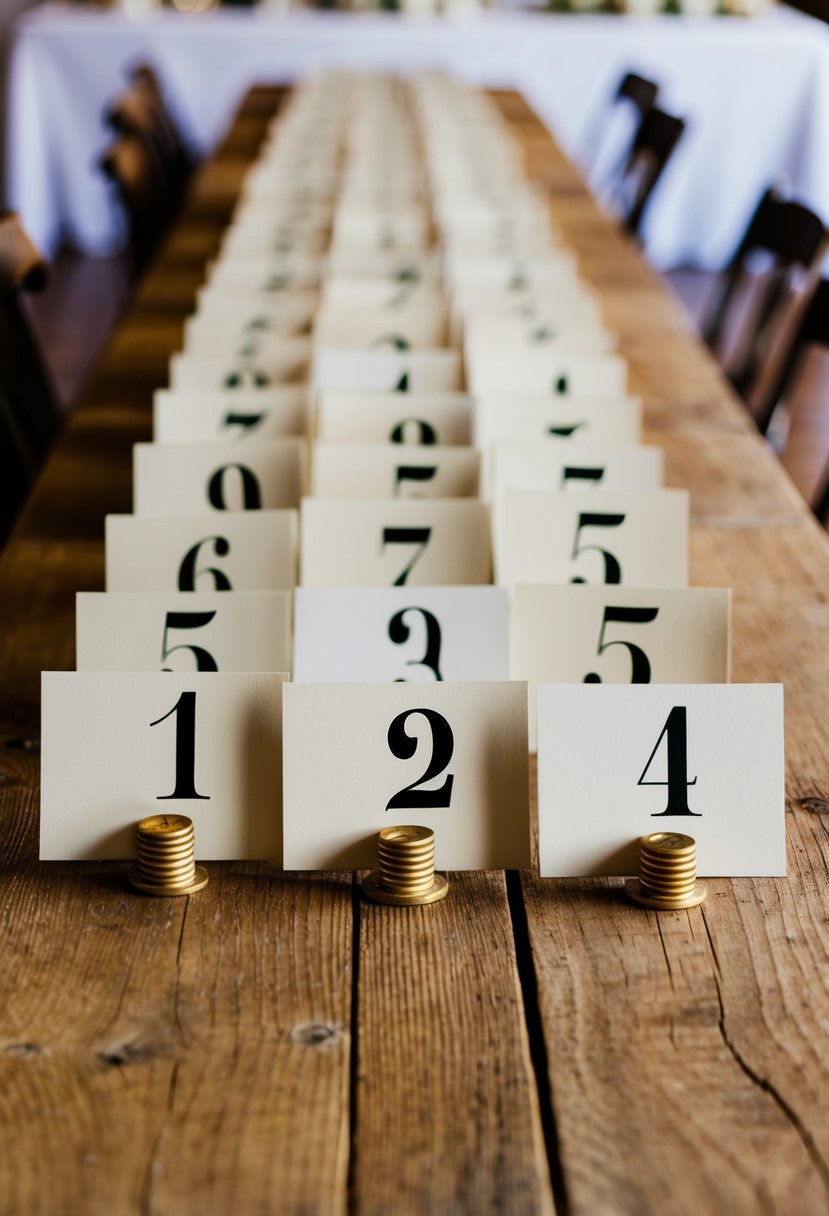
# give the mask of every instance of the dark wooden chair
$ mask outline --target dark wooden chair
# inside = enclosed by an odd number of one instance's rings
[[[808,305],[802,313],[793,339],[789,344],[785,360],[780,366],[771,394],[775,405],[781,398],[791,396],[798,383],[807,356],[813,347],[821,347],[825,357],[829,358],[829,280],[821,279],[811,294]],[[829,522],[829,454],[827,452],[823,472],[819,480],[810,504],[815,515],[826,526]],[[823,423],[824,417],[829,416],[829,398],[819,406],[820,431],[829,433],[829,425]]]
[[[23,292],[43,289],[48,279],[48,269],[45,259],[27,236],[15,212],[0,212],[0,543],[4,540],[57,433],[60,416],[51,380],[29,321],[22,298]]]
[[[176,214],[179,201],[166,176],[153,149],[143,137],[131,133],[121,133],[101,158],[101,168],[114,185],[126,213],[132,276],[137,279],[149,262]]]
[[[630,235],[638,235],[646,209],[650,202],[654,190],[685,128],[685,121],[656,108],[651,108],[644,115],[635,136],[616,195],[620,207],[623,226]]]
[[[825,251],[826,231],[821,218],[800,203],[780,197],[773,188],[764,193],[728,267],[721,276],[702,326],[703,338],[719,358],[728,377],[747,404],[761,432],[766,431],[795,350],[799,322],[817,280],[819,264]],[[765,266],[752,283],[752,258],[764,254]]]
[[[631,151],[633,139],[646,113],[654,106],[658,92],[658,84],[632,72],[628,72],[620,80],[609,100],[603,100],[589,128],[589,136],[583,146],[582,160],[592,188],[600,196],[612,191],[621,179]]]
[[[191,176],[194,163],[167,104],[157,76],[152,67],[142,63],[133,70],[129,85],[115,100],[105,114],[106,121],[116,134],[124,134],[143,140],[156,160],[170,192],[178,200],[183,195]]]

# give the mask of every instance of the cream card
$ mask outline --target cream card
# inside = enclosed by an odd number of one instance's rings
[[[340,277],[328,277],[321,287],[321,308],[327,311],[352,312],[384,315],[384,323],[388,328],[390,317],[425,316],[435,318],[445,325],[448,320],[448,303],[441,284],[433,280],[406,279],[392,283],[377,278],[359,279]]]
[[[489,451],[487,486],[489,496],[496,502],[507,490],[546,490],[577,491],[599,489],[657,489],[663,484],[663,449],[653,446],[628,445],[603,448],[586,443],[570,444],[566,442],[543,444],[524,442],[497,441]]]
[[[305,254],[264,256],[244,255],[226,256],[212,264],[209,270],[207,284],[199,294],[200,303],[228,291],[236,293],[243,291],[253,298],[275,299],[280,293],[318,288],[325,270],[325,260],[318,256]]]
[[[329,243],[329,233],[326,228],[289,225],[277,223],[239,223],[228,228],[222,241],[221,257],[287,257],[293,255],[320,257],[325,253]]]
[[[297,507],[306,485],[307,443],[303,438],[288,437],[279,439],[241,439],[230,449],[214,444],[135,444],[133,451],[133,484],[135,514],[161,516],[194,515],[209,511],[232,511]]]
[[[614,352],[617,338],[597,319],[587,319],[557,324],[544,321],[533,321],[512,317],[492,317],[478,315],[471,318],[464,326],[464,342],[467,364],[473,364],[482,359],[486,362],[489,352],[496,350],[503,352],[511,351],[514,357],[522,357],[528,352],[565,352],[569,355],[598,355]]]
[[[282,674],[238,673],[86,672],[43,672],[42,680],[41,824],[40,855],[43,860],[123,859],[135,856],[135,829],[139,819],[158,814],[188,815],[194,822],[197,860],[281,858]]]
[[[317,401],[316,422],[318,438],[328,441],[362,443],[390,443],[431,446],[470,446],[472,442],[473,399],[462,393],[340,393],[329,390],[319,394]]]
[[[472,447],[441,447],[429,445],[406,445],[391,443],[364,445],[317,441],[312,445],[311,464],[311,495],[323,498],[437,498],[478,497],[480,478],[480,454]]]
[[[479,351],[475,360],[467,360],[466,371],[471,393],[531,395],[536,394],[558,397],[603,397],[624,396],[627,390],[627,362],[617,354],[580,355],[562,351],[528,350],[518,354],[496,348],[487,352]]]
[[[578,265],[574,254],[570,249],[556,248],[541,256],[526,259],[494,256],[486,257],[464,256],[449,254],[446,259],[446,276],[449,283],[461,289],[477,286],[492,287],[515,292],[549,284],[555,285],[563,279],[570,280],[577,275]]]
[[[309,428],[308,390],[306,386],[283,386],[269,389],[211,391],[195,392],[184,390],[156,390],[153,398],[154,438],[157,443],[189,443],[232,442],[248,438],[275,438],[306,435]]]
[[[244,355],[237,353],[207,355],[187,353],[174,354],[170,361],[170,388],[191,391],[266,388],[281,384],[302,384],[309,379],[311,365],[312,345],[308,337],[281,338],[278,345],[272,342],[261,354]]]
[[[440,282],[442,275],[440,259],[431,251],[417,251],[406,254],[395,251],[367,252],[341,250],[330,254],[328,261],[328,274],[333,278],[384,280],[390,284],[411,283],[425,281]]]
[[[298,514],[296,510],[214,513],[200,517],[160,518],[125,515],[106,516],[106,586],[108,592],[145,591],[222,591],[291,590],[296,583],[298,546]]]
[[[553,398],[482,394],[475,399],[475,441],[478,447],[486,448],[499,439],[533,441],[543,440],[586,442],[603,446],[639,443],[643,419],[641,400],[621,395],[612,401],[587,398]]]
[[[253,295],[244,290],[213,292],[204,289],[199,293],[196,313],[185,322],[185,349],[192,342],[197,346],[202,340],[202,333],[194,334],[196,330],[203,331],[204,340],[209,344],[214,333],[222,339],[227,330],[234,334],[278,334],[284,337],[309,331],[319,303],[319,293],[311,289],[295,291],[288,290],[277,293],[271,298]]]
[[[616,491],[598,489],[586,495],[544,491],[507,491],[503,499],[502,522],[496,532],[496,583],[511,585],[519,583],[560,583],[623,584],[642,587],[686,587],[688,579],[688,538],[689,496],[686,490]]]
[[[215,300],[185,322],[182,349],[188,353],[213,357],[222,352],[234,353],[248,350],[257,354],[264,346],[309,333],[317,310],[318,301],[315,292],[284,293],[276,298],[284,303],[281,309],[258,309],[249,302],[228,307],[225,300]]]
[[[303,499],[300,516],[300,560],[301,584],[315,586],[376,586],[488,584],[491,580],[489,509],[482,503],[467,499],[446,500],[404,499],[367,501],[311,499]]]
[[[299,682],[420,681],[509,680],[508,638],[508,601],[506,588],[468,586],[419,588],[395,587],[341,588],[299,587],[295,602],[294,681]]]
[[[519,868],[530,865],[528,784],[525,686],[514,682],[439,684],[291,684],[284,689],[284,859],[286,869],[349,869],[377,867],[376,835],[382,828],[411,823],[434,828],[437,866],[449,870]]]
[[[535,749],[535,685],[542,683],[727,683],[730,678],[730,590],[706,588],[674,589],[571,585],[519,585],[513,588],[510,621],[511,678],[528,681],[530,696],[529,712],[531,749]]]
[[[385,311],[348,309],[343,306],[322,308],[317,316],[314,332],[315,340],[321,345],[327,347],[387,348],[396,351],[437,348],[449,345],[449,330],[446,315],[428,308],[406,310],[397,315]]]
[[[639,837],[656,832],[683,833],[696,839],[699,874],[723,876],[786,876],[783,710],[783,685],[608,685],[604,687],[547,684],[538,687],[538,786],[540,875],[569,876],[637,874]]]
[[[463,388],[463,370],[460,352],[453,349],[440,349],[399,352],[388,349],[361,350],[320,347],[316,349],[313,372],[314,386],[318,390],[393,392],[426,392],[457,391]]]
[[[292,661],[291,628],[291,594],[286,591],[224,593],[210,590],[206,592],[167,592],[81,593],[76,594],[76,665],[78,670],[205,671],[291,671]]]

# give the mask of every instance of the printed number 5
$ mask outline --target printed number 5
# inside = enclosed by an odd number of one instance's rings
[[[631,683],[649,683],[651,672],[650,664],[647,654],[638,646],[630,642],[619,639],[605,641],[605,630],[609,623],[644,624],[654,621],[658,614],[659,608],[613,607],[605,607],[600,631],[597,655],[601,656],[606,650],[613,646],[623,646],[629,650],[631,661]],[[583,682],[602,682],[600,675],[591,671],[584,678]]]
[[[615,556],[596,545],[579,545],[582,528],[619,527],[624,523],[625,515],[587,512],[579,513],[571,558],[573,559],[589,551],[601,552],[604,562],[604,577],[601,581],[606,584],[620,584],[622,580],[621,566]],[[574,576],[569,582],[576,583],[586,583],[586,579],[580,576]]]
[[[162,640],[161,659],[162,663],[177,651],[186,650],[191,652],[195,659],[197,671],[218,671],[218,667],[212,655],[203,647],[186,644],[181,644],[168,647],[168,630],[174,630],[202,628],[211,622],[216,614],[216,610],[200,612],[167,612]],[[162,671],[173,671],[171,667],[163,667]]]

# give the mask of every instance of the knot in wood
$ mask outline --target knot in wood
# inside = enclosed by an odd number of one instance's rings
[[[330,1046],[340,1041],[342,1037],[340,1027],[322,1023],[310,1023],[295,1027],[291,1033],[291,1040],[298,1044],[317,1048]]]
[[[128,1042],[112,1049],[96,1053],[96,1059],[103,1065],[107,1067],[122,1067],[128,1065],[145,1063],[155,1057],[158,1053],[153,1046],[134,1042]]]
[[[5,1054],[13,1058],[24,1059],[28,1059],[39,1056],[43,1049],[37,1044],[29,1042],[22,1042],[7,1045],[4,1049]]]
[[[812,813],[819,814],[825,814],[829,813],[829,803],[823,799],[818,797],[810,797],[800,800],[799,804],[801,808]]]

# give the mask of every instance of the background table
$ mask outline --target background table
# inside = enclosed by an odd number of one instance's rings
[[[164,11],[136,20],[115,11],[70,9],[51,4],[26,14],[16,25],[9,102],[9,196],[32,235],[51,251],[62,236],[89,252],[109,252],[118,239],[118,217],[95,163],[107,140],[101,120],[105,106],[122,88],[128,66],[145,59],[156,65],[186,137],[201,154],[214,148],[244,90],[254,81],[295,82],[311,71],[334,64],[405,72],[443,66],[479,85],[520,89],[572,157],[579,153],[603,104],[624,72],[633,68],[661,83],[663,106],[688,117],[689,127],[666,173],[644,231],[649,257],[661,268],[686,263],[717,270],[727,260],[761,193],[776,178],[790,179],[799,197],[829,219],[829,29],[822,23],[785,8],[758,19],[548,15],[487,12],[464,23],[438,19],[415,21],[384,14],[295,13],[280,17],[263,10],[223,10],[195,17]]]
[[[630,361],[630,388],[645,400],[646,440],[664,445],[668,483],[691,488],[691,582],[733,587],[733,679],[786,682],[787,876],[786,880],[708,880],[708,902],[685,913],[650,913],[625,901],[618,880],[565,881],[502,873],[453,875],[449,899],[428,909],[393,909],[364,904],[351,874],[284,874],[269,863],[210,863],[210,886],[186,900],[146,899],[129,891],[123,865],[39,863],[37,859],[40,669],[73,666],[75,592],[103,589],[103,513],[130,511],[131,444],[150,438],[152,390],[164,381],[167,362],[267,118],[260,94],[216,159],[200,174],[187,210],[143,284],[0,562],[0,1100],[0,1212],[5,1216],[132,1216],[136,1211],[179,1216],[258,1212],[331,1216],[553,1216],[749,1216],[825,1216],[829,1195],[829,545],[706,352],[688,335],[679,307],[585,193],[580,181],[518,98],[498,97],[556,216]]]

